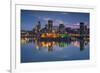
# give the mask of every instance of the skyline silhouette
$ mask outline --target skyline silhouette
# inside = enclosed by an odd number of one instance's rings
[[[89,26],[89,13],[85,13],[73,12],[60,12],[56,11],[58,12],[54,11],[43,11],[29,10],[21,10],[21,30],[32,30],[38,23],[36,22],[40,21],[41,23],[41,27],[43,28],[48,22],[48,20],[53,20],[53,25],[55,26],[59,26],[59,24],[64,24],[65,26],[78,25],[79,25],[80,22],[84,22],[85,24]]]

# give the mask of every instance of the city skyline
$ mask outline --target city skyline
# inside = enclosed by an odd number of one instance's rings
[[[43,28],[48,22],[48,20],[53,20],[53,25],[55,26],[59,26],[59,24],[64,24],[66,26],[75,25],[79,25],[80,22],[84,22],[86,24],[84,25],[89,25],[89,13],[85,13],[73,12],[63,12],[49,11],[38,11],[34,10],[36,11],[32,10],[21,10],[21,30],[32,30],[38,23],[39,20],[41,23],[41,27]]]
[[[21,10],[21,35],[20,39],[21,51],[21,63],[38,62],[56,61],[62,61],[67,60],[65,61],[72,60],[89,60],[90,58],[90,36],[89,19],[89,13],[70,12],[66,12],[50,11],[45,11],[27,10]],[[74,28],[77,27],[78,25],[78,28]]]

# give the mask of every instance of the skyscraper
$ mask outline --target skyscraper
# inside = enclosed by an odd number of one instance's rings
[[[38,23],[36,26],[36,31],[39,32],[40,32],[41,26],[41,24],[39,20]]]
[[[48,20],[48,31],[51,32],[52,32],[53,22],[52,20]]]
[[[65,28],[64,24],[59,24],[59,32],[61,33],[65,32]]]
[[[82,22],[80,22],[80,36],[83,37],[84,35],[84,23]]]

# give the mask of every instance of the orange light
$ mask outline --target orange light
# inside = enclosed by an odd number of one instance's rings
[[[44,32],[41,36],[43,38],[45,38],[46,37]]]
[[[44,38],[55,38],[59,37],[59,35],[55,33],[45,33],[41,34],[41,37]]]

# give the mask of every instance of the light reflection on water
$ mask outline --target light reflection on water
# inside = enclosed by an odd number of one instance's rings
[[[71,40],[63,41],[42,41],[35,39],[23,38],[25,39],[21,39],[21,62],[23,63],[30,62],[34,62],[49,61],[56,61],[71,60],[84,60],[89,59],[89,42],[87,41],[82,40],[78,40],[70,41]]]

